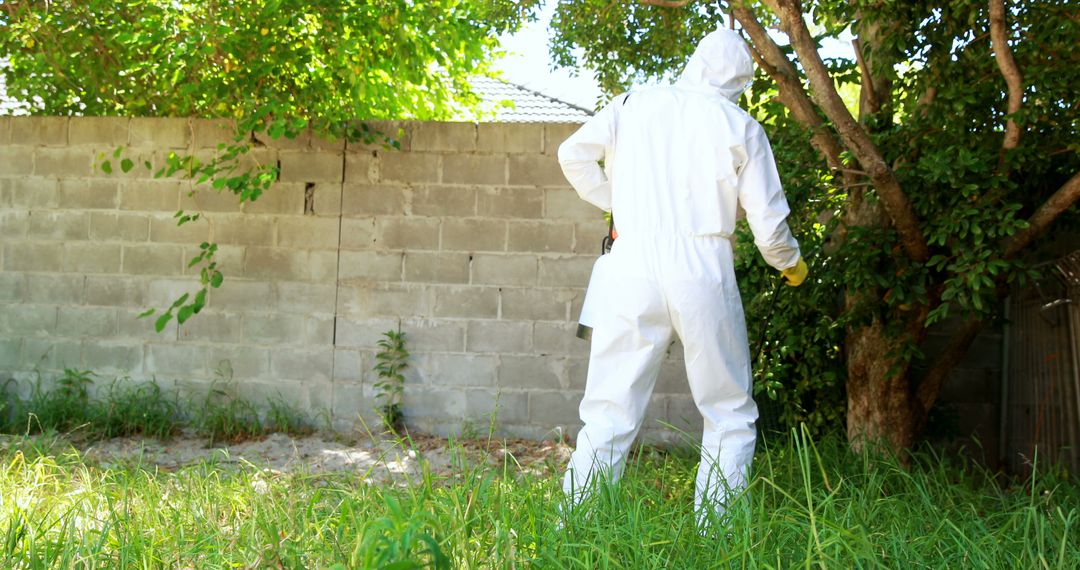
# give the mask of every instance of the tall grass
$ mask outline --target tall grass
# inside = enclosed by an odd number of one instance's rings
[[[12,438],[0,445],[0,568],[109,568],[132,567],[222,568],[780,568],[803,567],[834,568],[1075,568],[1080,566],[1080,491],[1060,473],[1046,470],[1022,485],[1002,487],[991,473],[926,454],[907,470],[891,460],[850,453],[840,441],[811,442],[794,436],[758,454],[753,483],[725,527],[702,535],[692,514],[694,453],[641,449],[633,458],[620,485],[602,487],[593,499],[563,519],[556,463],[539,470],[522,470],[510,456],[497,468],[467,459],[458,447],[454,474],[424,473],[402,485],[369,485],[358,475],[276,474],[249,464],[233,467],[208,462],[169,473],[138,464],[106,469],[87,464],[77,452],[53,439]]]

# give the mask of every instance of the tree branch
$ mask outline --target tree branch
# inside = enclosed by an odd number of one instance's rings
[[[998,67],[1007,84],[1008,94],[1007,112],[1009,116],[1007,120],[1000,161],[1004,161],[1004,153],[1017,147],[1021,133],[1020,127],[1013,117],[1021,108],[1023,96],[1023,78],[1008,43],[1008,32],[1005,20],[1004,0],[989,0],[991,46]]]
[[[1022,250],[1044,231],[1046,227],[1080,199],[1080,172],[1077,172],[1046,200],[1027,221],[1030,226],[1013,235],[1006,241],[1003,256],[1007,258],[1011,258]]]
[[[866,104],[867,115],[876,113],[880,108],[880,104],[875,90],[873,78],[871,71],[863,55],[860,39],[856,38],[851,41],[855,54],[857,63],[860,70],[862,88],[864,92],[861,95]]]
[[[845,185],[854,182],[843,169],[842,146],[819,115],[817,110],[803,88],[794,66],[760,23],[751,9],[747,7],[745,0],[734,0],[729,5],[732,14],[751,38],[754,57],[758,63],[778,85],[780,93],[778,99],[792,112],[792,116],[811,133],[811,144],[822,156],[831,170],[841,172]]]
[[[689,0],[638,0],[642,4],[668,8],[680,8],[686,6],[689,2]]]
[[[900,237],[902,246],[913,261],[922,262],[929,258],[929,250],[924,236],[918,226],[918,221],[910,201],[901,187],[898,180],[869,136],[848,110],[834,87],[832,79],[819,54],[815,43],[806,26],[798,0],[763,0],[780,18],[782,27],[789,37],[810,82],[812,98],[825,113],[835,126],[844,144],[855,156],[869,175],[885,209]]]

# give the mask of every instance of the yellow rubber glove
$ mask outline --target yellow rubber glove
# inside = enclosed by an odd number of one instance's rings
[[[793,287],[796,287],[802,284],[808,275],[808,266],[801,256],[795,266],[782,270],[783,277],[786,278],[786,284]]]

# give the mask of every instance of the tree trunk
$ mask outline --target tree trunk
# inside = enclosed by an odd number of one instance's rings
[[[919,409],[910,386],[907,364],[901,364],[890,374],[896,359],[888,357],[897,349],[897,340],[886,335],[882,323],[876,318],[871,324],[850,329],[846,335],[847,377],[846,385],[848,402],[847,421],[847,436],[854,449],[859,450],[869,446],[895,453],[898,457],[905,458],[904,452],[912,447],[917,436]]]

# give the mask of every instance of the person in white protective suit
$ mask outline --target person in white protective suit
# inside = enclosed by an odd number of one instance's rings
[[[572,505],[581,502],[599,476],[619,479],[629,450],[639,430],[665,354],[675,333],[681,338],[689,386],[704,423],[695,499],[697,513],[724,512],[726,499],[745,486],[755,445],[757,408],[752,396],[752,373],[743,308],[734,273],[732,244],[737,216],[744,212],[762,256],[793,285],[801,284],[808,271],[786,221],[789,212],[770,146],[761,126],[736,104],[753,77],[753,65],[747,44],[736,32],[720,29],[705,36],[674,85],[641,89],[615,98],[562,144],[557,155],[565,175],[582,199],[613,213],[618,235],[610,253],[597,261],[585,306],[592,331],[587,385],[579,410],[583,425],[562,483]]]

